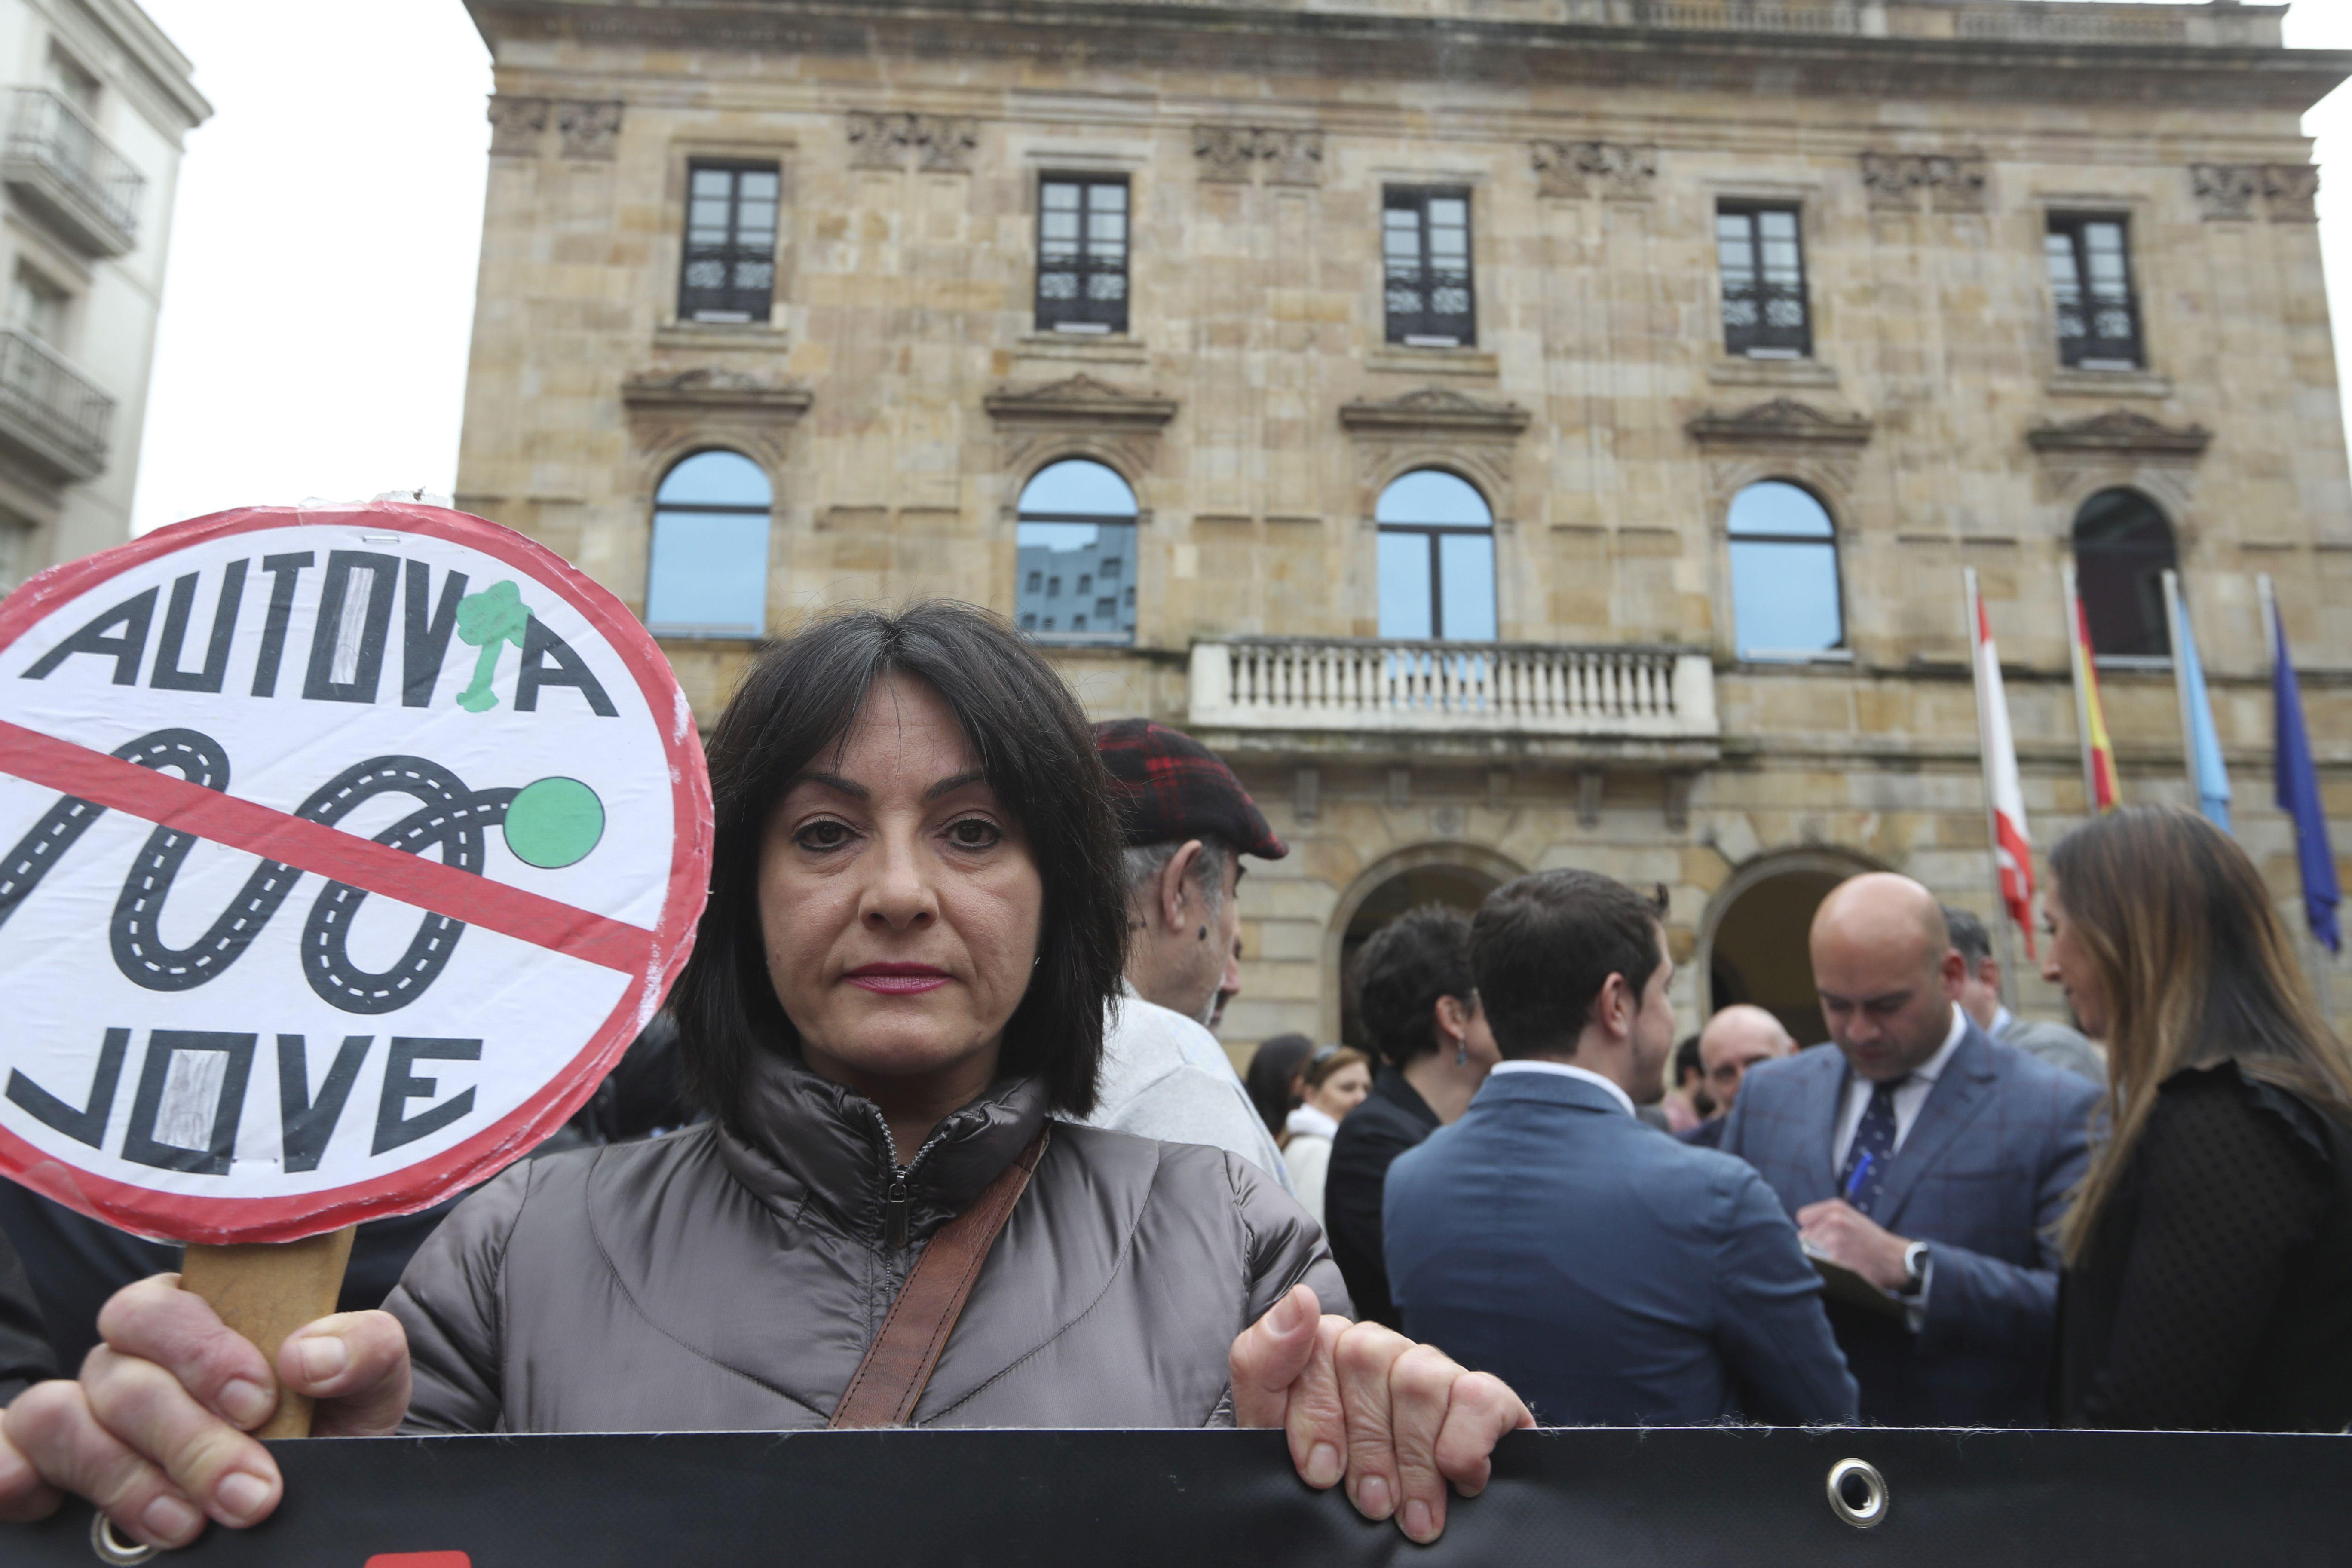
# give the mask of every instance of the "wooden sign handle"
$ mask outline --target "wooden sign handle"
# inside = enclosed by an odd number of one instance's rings
[[[182,1268],[182,1287],[209,1302],[226,1325],[260,1348],[275,1373],[278,1349],[294,1331],[335,1310],[356,1227],[281,1244],[188,1245]],[[305,1395],[282,1388],[278,1406],[267,1422],[252,1433],[260,1439],[309,1436],[314,1403]]]

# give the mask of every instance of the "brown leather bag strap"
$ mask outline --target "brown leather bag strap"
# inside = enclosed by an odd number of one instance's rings
[[[903,1426],[909,1420],[990,1252],[1039,1163],[1048,1141],[1048,1129],[1042,1129],[1034,1142],[983,1190],[970,1206],[934,1234],[908,1275],[827,1425],[835,1429]]]

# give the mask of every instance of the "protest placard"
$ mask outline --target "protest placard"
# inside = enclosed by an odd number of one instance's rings
[[[657,647],[613,595],[521,534],[444,508],[378,502],[359,508],[245,509],[179,524],[34,579],[0,606],[0,989],[9,1011],[0,1047],[0,1172],[84,1213],[142,1234],[199,1243],[288,1241],[429,1205],[489,1175],[562,1124],[649,1018],[687,954],[708,885],[708,784],[690,713]]]

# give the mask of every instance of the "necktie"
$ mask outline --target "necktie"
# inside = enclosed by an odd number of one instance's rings
[[[1896,1128],[1894,1097],[1899,1081],[1874,1084],[1868,1104],[1857,1125],[1839,1179],[1841,1194],[1859,1212],[1869,1215],[1884,1184],[1895,1149]],[[1854,1178],[1866,1154],[1870,1162],[1858,1184]]]

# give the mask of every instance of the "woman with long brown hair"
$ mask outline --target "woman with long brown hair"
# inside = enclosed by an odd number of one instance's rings
[[[2109,1063],[2108,1130],[2061,1233],[2065,1264],[2060,1300],[2057,1407],[2065,1425],[2098,1427],[2341,1431],[2352,1421],[2352,1055],[2320,1018],[2263,880],[2243,850],[2213,824],[2178,808],[2138,806],[2093,819],[2057,845],[2045,907],[2052,941],[2043,973],[2062,984],[2085,1032],[2106,1038]]]

